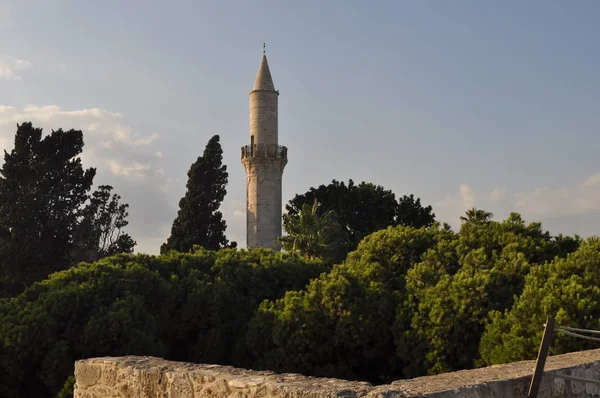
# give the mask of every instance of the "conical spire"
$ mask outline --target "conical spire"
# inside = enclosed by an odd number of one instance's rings
[[[254,85],[252,90],[264,90],[275,91],[273,82],[269,68],[267,60],[266,55],[263,55],[262,57],[260,66],[257,73]]]

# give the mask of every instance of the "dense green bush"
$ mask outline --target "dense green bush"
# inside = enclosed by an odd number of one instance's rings
[[[433,228],[391,227],[370,235],[362,241],[356,251],[352,252],[344,264],[335,265],[332,271],[311,282],[304,291],[288,291],[283,299],[263,302],[256,316],[251,322],[248,337],[248,346],[256,358],[255,367],[274,370],[353,379],[365,379],[376,382],[384,381],[391,376],[400,374],[405,363],[396,354],[394,339],[397,307],[405,300],[405,275],[408,269],[420,259],[421,255],[449,233],[437,226]]]
[[[74,361],[81,358],[125,354],[158,356],[178,360],[248,366],[248,361],[243,341],[246,325],[261,300],[281,298],[286,290],[300,289],[326,269],[321,262],[265,250],[239,251],[229,249],[216,252],[201,250],[191,254],[173,253],[164,256],[120,255],[104,259],[92,264],[85,264],[51,275],[47,280],[33,285],[17,297],[0,302],[0,396],[53,396],[60,391],[66,380],[73,372]]]
[[[533,269],[525,279],[525,287],[510,309],[503,311],[493,311],[490,315],[490,321],[482,338],[480,351],[485,364],[493,364],[535,358],[539,347],[545,321],[547,317],[555,317],[557,325],[600,330],[600,324],[600,254],[600,238],[588,238],[577,251],[564,258],[558,259]],[[553,339],[551,354],[557,354],[585,349],[597,348],[599,343],[567,336],[559,333]]]
[[[558,255],[563,257],[578,245],[578,239],[554,238],[542,230],[540,223],[526,224],[515,212],[502,222],[466,222],[457,235],[448,240],[441,242],[424,257],[423,261],[410,270],[407,277],[410,301],[406,307],[412,314],[412,346],[419,348],[411,350],[414,369],[407,369],[406,374],[413,376],[425,373],[431,374],[473,367],[480,363],[478,349],[485,322],[490,311],[511,308],[515,296],[522,292],[525,278],[531,268],[550,260]]]
[[[440,224],[419,228],[404,226],[390,227],[367,236],[343,263],[328,267],[322,261],[264,249],[207,251],[202,249],[187,254],[172,252],[160,256],[120,255],[53,274],[47,280],[34,284],[17,297],[0,301],[0,396],[67,397],[72,386],[73,362],[79,358],[130,354],[153,355],[175,360],[211,363],[368,381],[376,383],[506,361],[535,357],[544,317],[554,314],[560,324],[599,329],[600,323],[596,317],[600,300],[600,240],[590,238],[581,245],[578,237],[551,236],[537,223],[526,224],[516,213],[500,223],[488,220],[485,212],[474,212],[457,233]],[[553,353],[591,347],[585,342],[560,336],[553,346]]]
[[[290,291],[280,300],[263,302],[251,322],[247,339],[248,346],[255,358],[254,367],[324,376],[366,380],[376,383],[404,377],[412,377],[472,367],[481,363],[478,348],[488,315],[492,311],[510,308],[523,289],[526,275],[534,268],[557,256],[563,257],[579,245],[579,238],[553,237],[543,231],[539,223],[526,224],[517,213],[502,222],[482,221],[466,221],[458,233],[436,223],[430,228],[391,227],[367,236],[343,264],[335,265],[332,271],[311,282],[304,291]]]

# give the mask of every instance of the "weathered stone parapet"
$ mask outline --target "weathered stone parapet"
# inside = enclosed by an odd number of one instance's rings
[[[172,398],[178,397],[293,398],[358,397],[377,398],[425,397],[430,398],[515,398],[526,397],[535,361],[526,361],[399,381],[376,387],[364,382],[357,382],[335,379],[308,377],[296,374],[279,374],[267,371],[253,371],[224,366],[176,362],[150,357],[125,356],[97,358],[77,361],[75,365],[75,398],[167,397]],[[600,380],[600,350],[591,350],[550,357],[547,359],[545,370],[568,375]],[[567,397],[574,398],[600,396],[600,386],[596,384],[575,382],[545,374],[538,397]]]
[[[342,391],[346,397],[357,397],[366,395],[372,388],[369,383],[310,377],[294,374],[278,374],[266,371],[252,371],[225,366],[196,364],[168,361],[159,358],[128,356],[124,357],[105,357],[76,361],[75,366],[75,374],[76,380],[74,398],[158,397],[234,397],[238,398],[269,397],[315,397],[338,397]]]

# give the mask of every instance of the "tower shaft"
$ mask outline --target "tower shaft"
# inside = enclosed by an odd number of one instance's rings
[[[278,100],[279,92],[275,90],[266,57],[263,55],[253,89],[249,92],[250,100],[250,145],[242,146],[241,160],[246,172],[246,190],[247,202],[246,211],[247,247],[251,248],[260,247],[280,250],[278,239],[282,234],[282,179],[283,171],[287,163],[287,148],[278,144]]]

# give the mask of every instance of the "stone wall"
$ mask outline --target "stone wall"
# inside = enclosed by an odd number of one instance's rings
[[[355,397],[384,398],[420,397],[437,398],[514,398],[527,396],[534,361],[527,361],[399,381],[375,387],[365,382],[356,382],[334,379],[307,377],[296,374],[278,374],[266,371],[253,371],[223,366],[174,362],[152,357],[125,356],[86,359],[75,362],[75,398],[167,397],[171,398],[182,397],[288,398]],[[549,357],[545,369],[556,373],[600,380],[600,350],[591,350]],[[570,381],[545,374],[538,397],[587,397],[600,396],[600,385]]]

